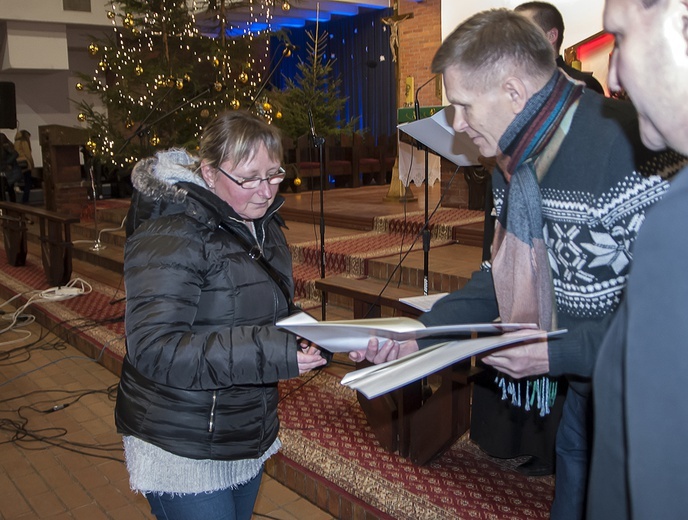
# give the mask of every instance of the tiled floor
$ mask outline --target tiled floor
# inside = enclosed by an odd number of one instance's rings
[[[121,438],[115,431],[113,420],[114,402],[108,392],[117,382],[116,376],[75,349],[61,342],[35,324],[19,330],[31,330],[32,337],[24,339],[23,334],[11,331],[0,334],[0,520],[65,519],[99,520],[104,519],[132,520],[153,518],[146,500],[129,489],[127,472],[122,461]],[[276,518],[286,520],[326,520],[332,517],[265,474],[253,519]],[[60,410],[46,412],[64,405]]]

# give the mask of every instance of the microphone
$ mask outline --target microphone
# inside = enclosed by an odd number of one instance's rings
[[[285,57],[291,56],[292,50],[296,50],[296,46],[285,42],[285,47],[279,59],[270,72],[263,83],[259,88],[254,96],[252,101],[248,109],[249,111],[253,109],[259,97],[265,88],[279,66]]]
[[[311,134],[311,136],[314,140],[316,136],[315,132],[315,128],[313,116],[312,111],[310,107],[308,107],[307,110],[308,115]]]
[[[419,94],[420,90],[424,88],[428,84],[432,81],[436,79],[438,75],[435,75],[425,82],[417,89],[416,89],[414,101],[414,109],[416,121],[420,119],[420,115]]]

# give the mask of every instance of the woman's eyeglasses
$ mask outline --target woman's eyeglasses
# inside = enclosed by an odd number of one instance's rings
[[[271,185],[276,185],[281,183],[286,178],[286,171],[281,167],[279,167],[278,172],[265,178],[236,179],[218,166],[217,169],[228,178],[243,189],[249,190],[258,188],[262,182],[266,182]]]

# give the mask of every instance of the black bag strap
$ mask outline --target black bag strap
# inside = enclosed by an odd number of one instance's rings
[[[277,270],[267,261],[258,245],[251,244],[235,230],[221,223],[220,227],[231,233],[252,259],[257,261],[261,266],[269,275],[277,285],[283,293],[287,302],[290,315],[299,312],[303,312],[294,303],[289,290],[283,278]],[[321,356],[327,360],[326,366],[330,364],[333,357],[333,353],[320,347]]]
[[[259,263],[261,266],[273,280],[282,292],[287,302],[289,314],[301,311],[294,303],[289,290],[283,278],[267,260],[258,245],[250,244],[239,232],[224,224],[219,226],[233,235],[251,258]]]

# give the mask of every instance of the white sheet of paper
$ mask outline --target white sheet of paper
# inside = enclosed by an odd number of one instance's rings
[[[391,339],[401,341],[437,336],[464,336],[473,332],[497,333],[501,332],[536,328],[535,324],[509,323],[488,323],[426,327],[419,321],[411,318],[403,317],[365,319],[318,322],[304,312],[279,321],[276,325],[310,341],[332,352],[347,352],[366,349],[370,339],[376,338],[381,342]]]
[[[399,301],[407,304],[422,311],[426,312],[430,310],[434,304],[434,303],[448,294],[447,291],[443,293],[438,293],[434,294],[422,295],[410,297],[400,298]]]
[[[530,335],[514,337],[496,336],[441,343],[396,360],[351,372],[342,378],[341,383],[360,392],[369,399],[374,398],[399,388],[436,372],[453,364],[478,354],[502,347],[541,337],[541,332]],[[567,331],[564,329],[547,333],[548,338],[562,334]]]

